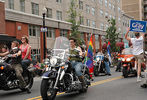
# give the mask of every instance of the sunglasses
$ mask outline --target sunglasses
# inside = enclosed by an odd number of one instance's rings
[[[25,37],[22,37],[21,40],[25,40]]]

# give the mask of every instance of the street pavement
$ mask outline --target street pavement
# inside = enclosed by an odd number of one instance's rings
[[[112,75],[110,76],[102,76],[94,77],[94,80],[88,90],[87,93],[84,93],[80,94],[76,92],[74,93],[70,93],[66,94],[62,93],[57,95],[56,100],[147,100],[147,89],[144,89],[140,87],[140,84],[142,83],[137,83],[136,81],[136,77],[123,78],[121,72],[115,72],[113,67],[111,70],[112,71]],[[21,92],[19,89],[11,91],[4,91],[0,90],[0,100],[42,100],[40,94],[40,88],[41,78],[39,77],[37,77],[31,90],[32,93],[30,94],[25,93],[27,92]]]

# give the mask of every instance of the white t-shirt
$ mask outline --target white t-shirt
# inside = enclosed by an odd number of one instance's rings
[[[141,35],[138,39],[136,38],[131,38],[131,42],[133,46],[133,55],[141,55],[139,54],[143,53],[143,37]]]

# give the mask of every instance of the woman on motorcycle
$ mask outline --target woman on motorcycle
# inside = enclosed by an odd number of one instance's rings
[[[26,68],[30,65],[31,61],[31,46],[29,45],[29,41],[27,36],[23,36],[21,39],[22,43],[20,47],[22,54],[22,64],[23,68]]]

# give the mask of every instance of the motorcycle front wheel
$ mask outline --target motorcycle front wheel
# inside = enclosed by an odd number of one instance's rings
[[[55,100],[56,94],[57,94],[57,90],[54,89],[54,87],[55,81],[51,79],[43,79],[41,83],[41,85],[40,89],[41,95],[43,100]]]
[[[99,71],[98,68],[99,70],[99,65],[95,66],[94,67],[94,76],[98,76],[99,75]]]

